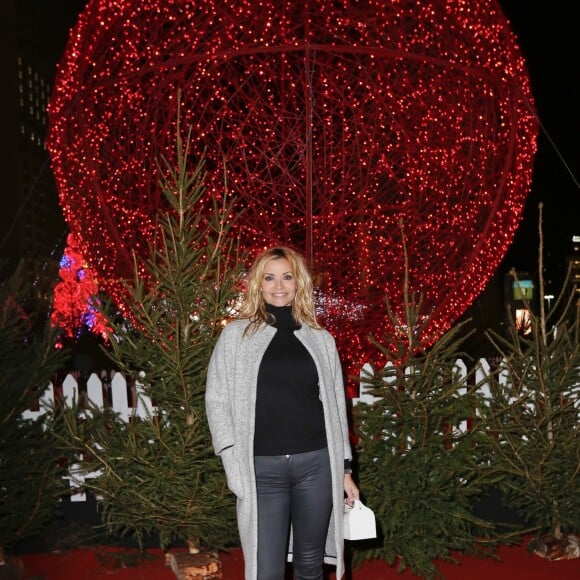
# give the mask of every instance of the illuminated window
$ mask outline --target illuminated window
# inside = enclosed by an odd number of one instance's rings
[[[531,332],[531,317],[529,309],[516,309],[515,314],[515,322],[517,331],[521,334],[525,335],[529,335]]]
[[[533,284],[532,280],[514,280],[513,285],[513,299],[517,301],[525,300],[530,301],[533,297],[534,284]]]

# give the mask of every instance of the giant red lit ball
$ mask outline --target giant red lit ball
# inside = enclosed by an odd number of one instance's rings
[[[79,239],[105,290],[122,301],[118,280],[131,271],[131,251],[146,252],[155,213],[164,207],[155,162],[163,155],[174,160],[177,93],[181,91],[182,126],[193,126],[192,165],[206,151],[209,195],[218,195],[224,190],[223,159],[227,168],[228,188],[245,211],[235,233],[252,255],[267,246],[284,242],[304,252],[316,274],[320,312],[336,339],[349,370],[354,370],[374,352],[366,335],[397,331],[385,312],[385,294],[400,313],[405,265],[400,223],[407,243],[410,291],[424,295],[424,314],[430,317],[424,334],[433,342],[461,315],[489,281],[515,234],[530,185],[537,130],[526,66],[506,18],[495,1],[467,0],[402,1],[364,0],[89,0],[71,34],[59,71],[50,108],[49,148],[66,220]]]

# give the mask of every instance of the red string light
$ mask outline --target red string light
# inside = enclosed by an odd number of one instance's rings
[[[316,275],[321,314],[335,336],[349,371],[356,371],[373,350],[365,336],[394,331],[383,306],[386,293],[396,309],[401,309],[404,266],[399,220],[403,221],[409,257],[410,290],[424,294],[425,313],[431,316],[426,332],[432,341],[445,332],[484,288],[514,237],[530,185],[537,130],[527,71],[514,36],[497,3],[476,0],[398,1],[263,0],[258,4],[250,0],[90,0],[72,32],[62,60],[49,110],[49,148],[66,220],[83,244],[84,252],[110,294],[122,303],[119,279],[131,272],[131,252],[144,253],[153,230],[153,215],[163,205],[155,162],[161,154],[175,160],[176,95],[181,91],[182,127],[193,126],[193,157],[207,157],[207,198],[222,195],[225,162],[228,187],[236,196],[243,215],[234,232],[252,255],[267,246],[283,242],[305,252]]]
[[[55,287],[54,294],[53,309],[51,313],[51,324],[58,328],[64,338],[72,338],[79,335],[84,327],[96,335],[106,339],[109,330],[108,323],[100,307],[97,296],[99,289],[98,283],[91,270],[86,263],[80,251],[79,246],[73,234],[69,234],[67,238],[67,246],[62,257],[59,272],[59,281]]]

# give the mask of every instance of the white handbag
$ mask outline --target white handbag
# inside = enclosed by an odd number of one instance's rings
[[[343,521],[344,525],[344,538],[348,540],[358,540],[376,538],[376,523],[375,516],[372,510],[364,505],[360,500],[355,500],[353,506],[345,504],[344,509]]]

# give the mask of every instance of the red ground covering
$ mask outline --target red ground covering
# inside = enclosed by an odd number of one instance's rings
[[[164,553],[160,550],[146,550],[146,557],[139,557],[137,552],[124,549],[104,548],[84,548],[48,554],[25,554],[19,556],[24,564],[24,580],[88,580],[100,578],[110,578],[114,580],[175,580],[175,575],[165,564]],[[443,562],[437,564],[446,580],[580,580],[580,559],[551,561],[529,553],[526,549],[526,543],[519,546],[501,547],[498,552],[501,561],[461,557],[457,565]],[[401,574],[381,561],[364,562],[360,569],[354,569],[348,573],[346,580],[376,580],[417,578],[408,571]],[[221,556],[223,580],[243,580],[243,561],[240,549],[235,549]],[[332,572],[327,580],[337,580]]]

